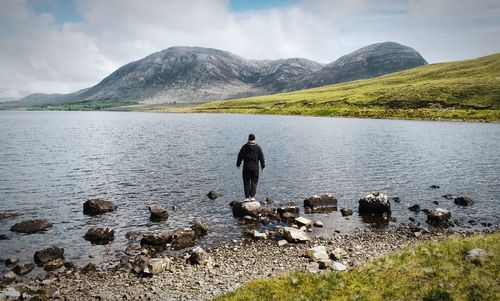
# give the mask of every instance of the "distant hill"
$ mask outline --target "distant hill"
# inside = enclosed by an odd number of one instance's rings
[[[193,108],[187,111],[202,112],[250,113],[267,114],[287,114],[329,116],[412,118],[480,119],[500,121],[500,53],[471,60],[428,65],[371,79],[354,81],[292,92],[242,99],[208,103]]]
[[[295,58],[275,60],[249,60],[225,51],[215,49],[198,47],[171,47],[134,62],[124,65],[92,87],[68,94],[33,94],[20,100],[19,104],[56,104],[89,101],[136,102],[155,103],[192,103],[269,94],[333,83],[373,77],[426,64],[425,60],[413,49],[393,42],[387,42],[364,47],[325,66],[319,63],[301,58]]]

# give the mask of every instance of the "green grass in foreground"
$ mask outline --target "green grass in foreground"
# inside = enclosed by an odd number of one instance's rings
[[[426,242],[403,250],[397,253],[365,263],[362,267],[345,272],[329,272],[321,274],[295,273],[275,279],[252,281],[234,292],[228,293],[215,300],[430,300],[500,300],[500,232],[488,235],[476,235],[466,238],[452,237],[440,242]],[[484,249],[489,253],[491,257],[473,262],[465,260],[464,256],[468,250],[476,247]]]
[[[428,65],[371,79],[355,81],[286,93],[207,103],[194,108],[183,110],[187,112],[204,112],[295,115],[326,116],[339,116],[381,118],[424,119],[456,119],[500,121],[500,53],[472,60]]]
[[[68,111],[87,111],[104,110],[112,108],[120,107],[126,104],[122,102],[108,101],[82,101],[84,102],[71,103],[55,104],[39,105],[35,105],[27,107],[28,110],[47,110]]]

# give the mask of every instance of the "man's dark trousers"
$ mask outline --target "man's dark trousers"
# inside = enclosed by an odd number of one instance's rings
[[[257,185],[259,178],[259,170],[246,170],[244,169],[242,173],[243,175],[244,188],[245,192],[245,196],[246,198],[250,198],[255,197]]]

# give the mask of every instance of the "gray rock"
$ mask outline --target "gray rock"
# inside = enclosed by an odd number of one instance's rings
[[[196,232],[189,228],[184,228],[186,229],[179,229],[175,231],[172,235],[171,240],[172,249],[174,250],[178,250],[194,246],[196,241],[197,235],[196,237]]]
[[[22,213],[14,212],[4,211],[0,211],[0,221],[6,219],[16,217],[22,215]]]
[[[215,191],[210,191],[207,193],[207,197],[212,200],[214,200],[218,198],[219,196],[220,198],[220,193],[219,193]]]
[[[313,225],[315,227],[319,228],[323,228],[324,225],[323,224],[320,220],[318,220],[314,222]]]
[[[100,198],[94,198],[92,199],[88,199],[83,205],[83,213],[87,215],[99,215],[104,213],[113,211],[117,209],[117,205],[110,201],[105,200]]]
[[[431,185],[430,188],[434,189],[438,189],[441,187],[438,185]]]
[[[347,266],[339,262],[334,262],[332,266],[332,269],[336,271],[345,271],[347,270]]]
[[[8,234],[0,234],[0,240],[11,240],[12,238],[12,236]]]
[[[427,210],[427,222],[435,226],[447,226],[451,218],[451,212],[448,210],[440,208],[435,208],[437,209],[433,209]]]
[[[35,252],[34,256],[34,260],[39,266],[43,266],[49,263],[54,260],[59,259],[63,259],[64,261],[64,250],[63,248],[53,247],[48,247],[50,248],[43,249]]]
[[[320,212],[326,212],[333,211],[337,210],[337,199],[335,198],[330,194],[323,194],[319,196],[313,195],[304,200],[304,208],[308,211],[313,212],[311,213]]]
[[[330,259],[331,258],[334,260],[341,260],[346,257],[347,257],[348,254],[344,249],[340,248],[335,248],[330,255]]]
[[[376,214],[391,213],[390,204],[388,197],[384,194],[379,192],[374,192],[359,200],[359,214]]]
[[[310,258],[313,261],[318,263],[320,269],[324,269],[328,267],[332,264],[332,262],[329,257],[324,246],[315,246],[317,247],[310,248],[306,250],[306,257]]]
[[[299,212],[300,212],[299,208],[295,206],[289,206],[287,207],[281,207],[277,209],[277,212],[280,218],[285,221],[289,221],[293,220],[299,216]]]
[[[144,269],[143,272],[145,274],[149,274],[156,275],[160,274],[168,269],[171,263],[171,261],[169,258],[165,257],[166,258],[152,258],[148,260],[147,265],[146,264],[147,269]]]
[[[108,227],[103,228],[95,227],[91,227],[87,232],[84,237],[84,239],[93,243],[98,244],[106,244],[113,240],[114,240],[114,230]]]
[[[268,238],[268,233],[262,233],[256,230],[252,230],[250,233],[250,234],[253,239],[260,240],[260,239],[265,240]]]
[[[208,227],[205,225],[197,222],[191,226],[191,228],[195,233],[197,239],[198,237],[198,239],[207,235],[208,233]]]
[[[342,215],[342,216],[346,217],[344,216],[349,216],[353,214],[353,210],[350,208],[341,208],[340,211]]]
[[[189,262],[194,265],[206,265],[210,266],[213,264],[213,260],[211,256],[203,249],[201,247],[197,247],[192,250],[190,255],[188,259]]]
[[[282,247],[283,246],[287,245],[288,244],[287,240],[283,239],[284,240],[279,240],[278,242],[278,246]]]
[[[475,260],[479,258],[485,258],[489,257],[489,254],[484,250],[479,248],[475,248],[470,250],[466,253],[465,258],[468,260]]]
[[[241,217],[248,216],[257,217],[260,215],[262,208],[261,209],[261,204],[257,201],[250,201],[248,202],[233,202],[232,208],[233,214],[236,217]]]
[[[148,208],[150,212],[150,220],[153,221],[163,221],[168,219],[169,215],[166,209],[160,205],[158,204],[153,204],[149,206],[148,207]]]
[[[21,293],[15,288],[11,287],[7,287],[7,288],[0,292],[0,300],[17,300],[21,297]]]
[[[454,204],[461,206],[469,206],[473,204],[474,202],[471,198],[462,196],[454,199]]]
[[[2,279],[0,279],[0,283],[5,283],[3,284],[14,282],[12,281],[16,280],[17,276],[13,271],[10,271],[6,273],[2,276]]]
[[[34,220],[30,220],[17,223],[12,226],[10,230],[15,232],[28,233],[34,233],[44,231],[52,227],[52,222],[46,219],[38,219]]]
[[[408,208],[408,210],[416,212],[420,211],[420,205],[416,204],[411,206]]]
[[[305,226],[307,228],[312,226],[312,221],[306,218],[302,217],[298,217],[293,221],[300,227]]]
[[[310,238],[304,231],[290,227],[279,227],[281,228],[277,228],[277,232],[281,235],[285,237],[286,240],[290,243],[301,243],[306,242],[310,240]]]
[[[33,263],[29,262],[27,263],[21,263],[16,265],[12,270],[15,274],[20,275],[24,275],[29,273],[34,269],[36,265]]]
[[[148,245],[157,246],[166,245],[166,244],[171,242],[172,237],[173,233],[170,231],[160,231],[162,232],[150,233],[145,233],[140,241],[141,245]]]

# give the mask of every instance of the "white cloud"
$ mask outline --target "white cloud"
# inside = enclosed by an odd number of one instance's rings
[[[22,0],[2,0],[0,11],[0,98],[9,95],[23,95],[28,92],[66,93],[93,85],[123,64],[168,47],[178,45],[211,47],[226,50],[247,58],[260,59],[273,59],[287,57],[304,57],[327,63],[344,54],[371,43],[386,41],[396,41],[414,47],[430,62],[471,58],[500,51],[500,6],[496,0],[477,1],[457,0],[414,0],[360,1],[306,0],[297,2],[292,6],[237,13],[231,11],[227,0],[162,1],[77,0],[76,6],[83,18],[83,22],[58,24],[50,13],[37,14]]]

